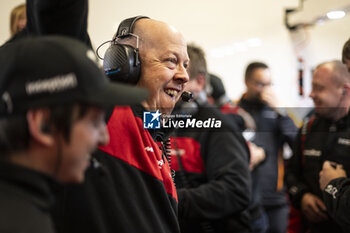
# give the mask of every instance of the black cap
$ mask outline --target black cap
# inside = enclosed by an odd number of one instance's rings
[[[118,105],[127,105],[139,103],[148,96],[148,92],[143,89],[123,84],[111,83],[106,77],[103,72],[98,66],[93,51],[89,49],[82,43],[76,40],[59,36],[48,36],[23,39],[6,45],[0,48],[0,116],[24,113],[29,109],[57,104],[62,104],[70,102],[79,102],[97,105],[103,107]]]
[[[211,96],[216,100],[223,96],[226,93],[225,90],[222,80],[217,76],[213,74],[209,74],[210,78],[210,84],[212,87],[212,91]]]

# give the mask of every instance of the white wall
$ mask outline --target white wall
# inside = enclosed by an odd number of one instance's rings
[[[244,90],[243,75],[245,67],[251,60],[261,60],[269,64],[272,70],[273,76],[274,89],[283,102],[295,106],[301,103],[297,93],[297,60],[293,48],[290,35],[283,24],[284,10],[285,6],[295,6],[296,1],[292,0],[246,0],[242,1],[232,0],[180,0],[172,1],[150,0],[145,1],[139,0],[90,0],[89,23],[89,31],[95,47],[101,43],[111,38],[121,20],[128,17],[138,15],[144,15],[170,23],[181,31],[189,42],[194,42],[204,48],[207,53],[207,58],[210,71],[223,78],[229,96],[234,99],[238,99]],[[340,58],[342,45],[349,37],[350,15],[345,18],[308,29],[307,44],[302,52],[306,61],[306,68],[310,69],[317,64],[325,60]],[[1,0],[0,17],[0,43],[4,42],[9,36],[9,13],[12,8],[24,0]],[[249,47],[248,40],[252,38],[260,38],[260,47]],[[306,75],[305,83],[307,95],[309,91],[310,75]]]

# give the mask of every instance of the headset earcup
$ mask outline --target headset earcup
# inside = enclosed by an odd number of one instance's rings
[[[126,83],[135,84],[138,82],[140,75],[140,65],[137,50],[131,46],[127,45],[117,44],[112,44],[106,51],[104,56],[104,60],[103,64],[106,75],[113,81],[121,82]]]
[[[41,132],[45,134],[49,134],[51,131],[50,127],[47,123],[43,123],[40,128]]]

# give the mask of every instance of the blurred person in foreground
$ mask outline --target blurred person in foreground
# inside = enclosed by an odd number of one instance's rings
[[[84,179],[84,172],[90,163],[91,155],[97,147],[108,143],[109,137],[104,119],[106,107],[118,104],[132,104],[142,101],[146,96],[145,91],[116,84],[111,84],[89,55],[94,53],[79,41],[62,37],[40,37],[27,39],[6,45],[0,48],[0,151],[0,232],[47,233],[54,232],[50,214],[50,210],[55,200],[55,191],[59,189],[58,183],[81,183]]]
[[[145,17],[132,17],[122,21],[110,45],[111,50],[122,48],[130,51],[129,56],[116,56],[122,59],[109,59],[105,57],[104,62],[105,67],[117,60],[125,64],[131,64],[131,69],[140,71],[134,77],[132,85],[147,88],[150,92],[150,96],[140,104],[129,107],[118,107],[109,110],[106,116],[108,130],[110,134],[110,143],[105,146],[101,146],[97,152],[93,154],[93,164],[88,168],[85,182],[81,185],[69,185],[60,193],[60,197],[53,213],[58,232],[136,232],[180,232],[177,217],[177,196],[170,169],[163,148],[164,143],[167,139],[167,135],[161,130],[144,128],[143,121],[143,113],[154,114],[154,119],[161,119],[164,114],[169,114],[182,93],[188,78],[186,68],[188,64],[188,58],[185,39],[178,30],[166,23]],[[87,23],[88,5],[86,0],[37,0],[28,2],[28,31],[34,35],[58,33],[71,36],[91,45],[87,31]],[[118,66],[115,70],[105,69],[112,82],[118,82],[131,76],[129,71],[121,72]]]

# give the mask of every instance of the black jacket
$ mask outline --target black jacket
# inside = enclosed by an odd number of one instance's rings
[[[0,232],[9,233],[54,233],[52,221],[50,215],[50,209],[54,202],[53,187],[58,184],[47,176],[41,173],[3,161],[0,164]]]
[[[175,181],[178,192],[179,202],[179,219],[182,233],[208,232],[212,231],[203,231],[203,227],[211,228],[216,232],[250,232],[249,222],[250,220],[248,212],[244,210],[248,207],[250,199],[250,176],[248,167],[249,153],[246,143],[234,122],[227,122],[226,117],[213,107],[205,104],[199,106],[198,112],[192,117],[198,120],[206,120],[212,118],[223,121],[220,129],[178,129],[174,135],[172,142],[172,149],[180,153],[179,157],[172,155],[172,165],[176,172]]]
[[[99,165],[94,164],[87,170],[85,181],[82,185],[67,186],[60,195],[54,213],[54,218],[58,232],[67,233],[113,233],[117,232],[122,233],[180,233],[177,217],[177,199],[176,190],[171,177],[168,163],[155,141],[162,140],[162,135],[158,129],[150,131],[143,129],[142,114],[144,110],[140,105],[132,111],[130,107],[115,107],[107,125],[110,135],[110,142],[107,146],[101,147],[93,156]]]
[[[267,105],[260,102],[250,101],[244,98],[242,98],[239,103],[240,106],[249,113],[254,118],[256,125],[256,133],[253,142],[257,145],[264,148],[266,155],[266,159],[262,164],[255,168],[252,174],[254,195],[254,202],[260,202],[265,206],[271,206],[286,205],[286,199],[283,180],[284,171],[283,167],[278,166],[281,160],[283,160],[281,150],[284,144],[287,143],[292,147],[297,133],[297,128],[289,117],[280,115]],[[282,180],[278,178],[282,176]]]
[[[51,1],[43,0],[26,0],[27,24],[24,30],[16,34],[5,43],[10,43],[22,38],[30,36],[55,35],[60,35],[72,37],[81,41],[91,48],[92,48],[90,38],[87,32],[88,0],[49,0]]]
[[[310,120],[307,120],[299,131],[293,156],[289,162],[286,176],[286,180],[292,202],[297,208],[300,207],[301,198],[307,191],[317,196],[322,199],[322,191],[319,187],[319,173],[322,169],[323,162],[326,160],[330,160],[343,165],[347,173],[350,174],[350,161],[349,157],[350,151],[350,135],[349,131],[350,127],[350,115],[348,115],[334,123],[326,119],[319,117],[315,117]],[[312,232],[341,232],[338,228],[334,221],[331,218],[330,221],[312,226]]]

